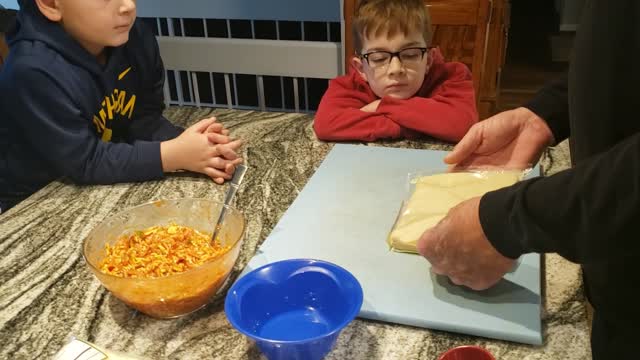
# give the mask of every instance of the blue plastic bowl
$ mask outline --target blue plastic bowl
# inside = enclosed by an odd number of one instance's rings
[[[267,264],[250,272],[238,280],[230,289],[225,299],[225,312],[231,324],[241,333],[256,341],[259,348],[270,360],[283,359],[319,360],[325,357],[332,349],[341,330],[353,320],[359,312],[363,301],[363,293],[360,284],[352,274],[337,265],[323,261],[308,259],[291,259]]]

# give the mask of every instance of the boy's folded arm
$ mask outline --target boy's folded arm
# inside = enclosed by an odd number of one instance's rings
[[[383,138],[398,138],[402,136],[403,128],[387,117],[381,114],[364,112],[359,109],[342,109],[340,110],[323,113],[317,112],[314,124],[314,130],[319,140],[336,141],[351,140],[372,141]]]
[[[129,140],[163,141],[173,139],[183,132],[184,128],[174,125],[161,114],[165,107],[164,98],[165,69],[161,58],[157,42],[155,38],[152,34],[145,34],[140,37],[147,39],[148,37],[148,42],[143,45],[149,48],[145,53],[152,54],[150,58],[144,58],[154,70],[143,73],[148,75],[142,81],[142,89],[136,106],[136,114],[131,124]]]
[[[409,99],[401,100],[386,97],[382,99],[378,111],[384,114],[403,127],[445,140],[457,142],[466,134],[470,127],[478,121],[475,97],[471,75],[464,65],[450,63],[448,71],[451,75],[439,85],[435,89],[428,97],[415,96]]]
[[[138,140],[149,141],[164,141],[173,139],[180,135],[185,130],[182,127],[174,125],[162,115],[161,111],[150,111],[144,112],[142,108],[136,109],[137,113],[132,120],[128,141],[133,142]]]
[[[99,184],[157,179],[163,177],[159,142],[138,141],[134,144],[120,143],[109,143],[101,141],[96,132],[96,126],[73,101],[73,95],[45,70],[29,69],[22,71],[15,69],[15,78],[20,80],[21,85],[9,92],[8,104],[14,104],[6,109],[13,119],[21,119],[19,125],[28,142],[59,175],[66,176],[77,182]]]
[[[368,95],[364,93],[358,93],[351,89],[347,89],[337,81],[333,80],[319,105],[314,121],[314,128],[316,135],[319,139],[331,141],[352,140],[372,141],[383,138],[398,138],[402,136],[405,129],[383,114],[376,112],[371,113],[359,110],[369,103]]]

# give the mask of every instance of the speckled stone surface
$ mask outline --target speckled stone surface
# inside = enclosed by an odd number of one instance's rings
[[[155,320],[132,310],[108,293],[91,274],[82,257],[81,242],[90,230],[106,217],[135,205],[162,198],[201,197],[222,200],[227,185],[219,186],[203,176],[182,173],[168,176],[163,181],[107,186],[77,186],[63,180],[54,182],[0,217],[0,359],[47,359],[52,357],[72,335],[107,348],[153,359],[260,359],[259,351],[250,341],[234,330],[225,318],[221,294],[205,308],[191,315],[174,320]],[[436,359],[439,354],[456,345],[473,344],[484,346],[500,360],[590,359],[589,339],[579,267],[555,255],[546,256],[546,296],[543,317],[544,345],[537,347],[358,319],[344,330],[335,349],[326,359]],[[250,169],[236,198],[236,206],[244,212],[248,221],[244,244],[232,277],[237,275],[295,198],[333,145],[315,140],[311,115],[217,110],[213,113],[232,131],[232,135],[246,140],[242,153]],[[545,172],[551,174],[569,166],[567,145],[562,145],[548,151],[543,160]],[[208,116],[211,109],[173,108],[167,111],[167,117],[183,125]],[[449,149],[448,145],[427,140],[376,143],[371,146]]]

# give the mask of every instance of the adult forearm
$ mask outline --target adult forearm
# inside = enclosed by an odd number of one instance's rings
[[[640,253],[640,243],[636,240],[640,234],[636,219],[640,218],[640,135],[636,135],[606,152],[585,161],[573,168],[549,177],[529,180],[509,188],[486,194],[480,203],[480,217],[485,233],[494,246],[506,256],[515,257],[528,252],[556,252],[575,262],[584,263],[612,260]]]
[[[564,74],[562,77],[550,83],[539,92],[534,98],[523,106],[532,111],[547,122],[552,132],[556,142],[560,142],[566,139],[570,134],[569,118],[568,95],[568,75]]]

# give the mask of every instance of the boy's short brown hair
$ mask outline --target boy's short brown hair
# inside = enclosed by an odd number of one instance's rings
[[[360,0],[354,13],[352,29],[354,44],[354,48],[357,54],[361,54],[363,43],[363,38],[371,36],[380,36],[384,35],[393,36],[399,33],[406,35],[413,31],[418,31],[422,32],[426,43],[429,44],[431,37],[431,21],[424,0]]]

